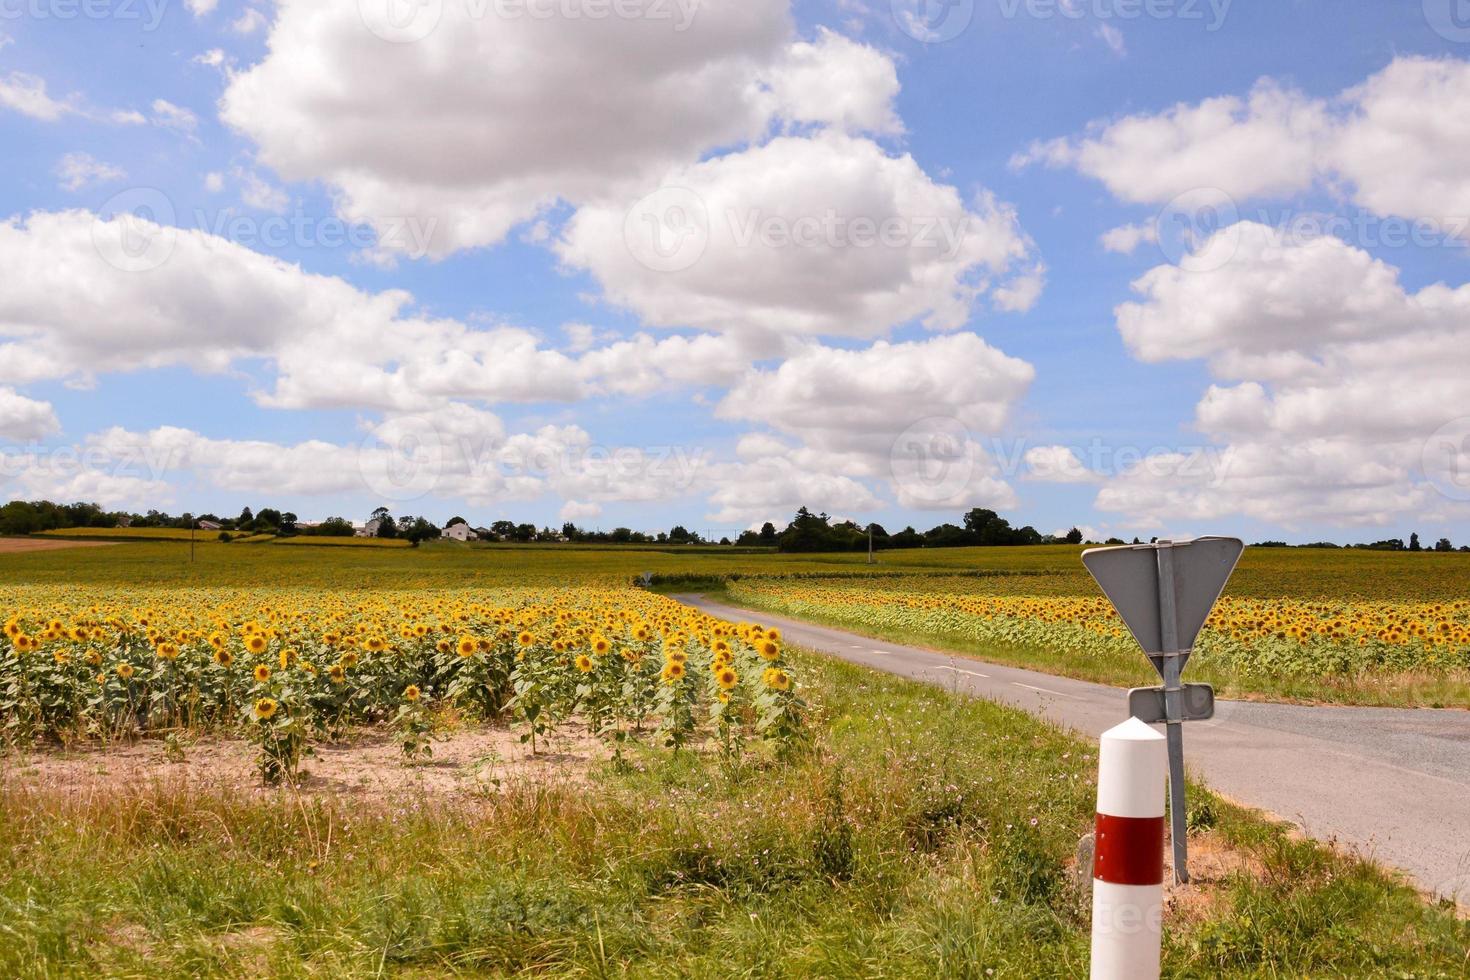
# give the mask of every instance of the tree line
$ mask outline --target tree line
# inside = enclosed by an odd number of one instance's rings
[[[503,519],[473,531],[476,538],[504,542],[711,545],[769,548],[785,552],[864,551],[870,546],[875,550],[980,546],[1004,546],[1084,543],[1084,533],[1075,527],[1061,535],[1042,534],[1031,526],[1015,527],[993,510],[975,507],[962,516],[960,524],[943,523],[922,532],[910,526],[893,533],[876,523],[862,525],[850,520],[838,521],[802,506],[783,530],[770,521],[730,539],[709,540],[679,524],[666,531],[652,532],[621,528],[590,530],[565,521],[559,529]],[[253,510],[247,506],[236,517],[222,517],[211,513],[171,515],[158,509],[139,513],[106,510],[94,503],[57,504],[51,501],[12,501],[0,507],[0,535],[22,535],[62,529],[131,527],[190,529],[205,524],[227,536],[238,532],[292,536],[351,537],[358,531],[349,519],[335,516],[314,524],[302,523],[296,514],[269,507]],[[394,516],[383,506],[371,514],[377,537],[406,539],[414,544],[442,537],[442,529],[425,517],[410,515]],[[1281,541],[1260,541],[1252,547],[1346,548],[1414,552],[1470,552],[1470,546],[1455,547],[1447,537],[1426,548],[1415,531],[1407,540],[1392,538],[1369,543],[1341,545],[1325,541],[1293,546]],[[470,523],[457,515],[445,527]],[[1115,545],[1130,543],[1112,536],[1104,544]]]

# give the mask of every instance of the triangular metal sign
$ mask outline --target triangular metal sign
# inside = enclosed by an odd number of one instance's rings
[[[1209,536],[1179,541],[1160,541],[1155,544],[1088,549],[1081,559],[1148,656],[1162,673],[1161,654],[1189,651],[1230,576],[1245,546],[1238,538]],[[1172,604],[1175,619],[1173,650],[1168,649],[1166,619],[1160,610]],[[1173,604],[1160,590],[1161,565],[1173,583]],[[1168,557],[1160,555],[1167,548]],[[1182,667],[1187,655],[1180,658]]]

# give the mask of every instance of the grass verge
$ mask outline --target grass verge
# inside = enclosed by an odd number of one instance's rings
[[[417,975],[1044,977],[1070,978],[1086,974],[1088,897],[1068,862],[1093,813],[1095,748],[1019,712],[813,655],[800,657],[818,735],[793,763],[722,764],[714,755],[635,750],[580,789],[517,783],[465,803],[406,798],[390,806],[365,807],[352,800],[194,790],[147,782],[97,798],[0,784],[0,973],[6,976]],[[1235,857],[1214,881],[1174,896],[1166,920],[1166,972],[1173,976],[1463,976],[1470,967],[1470,926],[1366,864],[1332,853],[1200,792],[1200,829]]]

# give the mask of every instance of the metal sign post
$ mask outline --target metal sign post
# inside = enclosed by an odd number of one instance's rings
[[[1162,687],[1133,689],[1129,693],[1130,714],[1146,722],[1166,724],[1171,828],[1176,882],[1187,883],[1187,822],[1182,727],[1184,721],[1207,719],[1213,715],[1214,695],[1210,685],[1181,683],[1181,676],[1194,642],[1245,547],[1238,538],[1212,537],[1086,550],[1082,559],[1160,675]]]

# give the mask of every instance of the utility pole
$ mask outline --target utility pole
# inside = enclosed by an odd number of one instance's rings
[[[873,533],[873,526],[871,522],[868,526],[868,564],[871,565],[875,563],[874,558]]]

